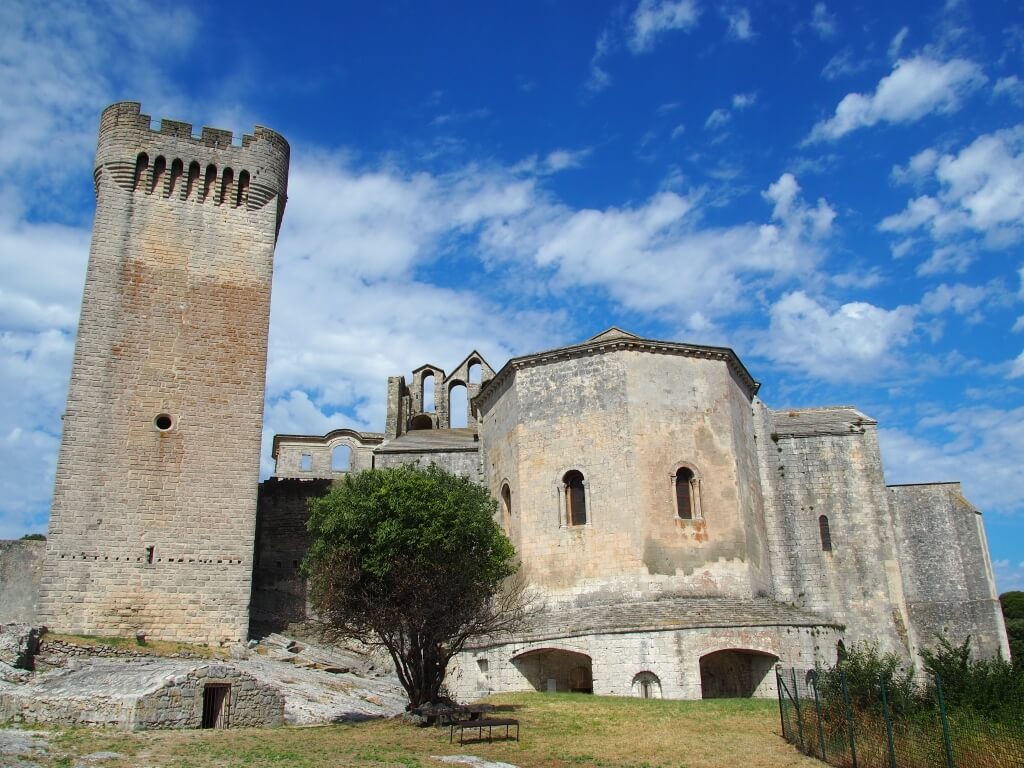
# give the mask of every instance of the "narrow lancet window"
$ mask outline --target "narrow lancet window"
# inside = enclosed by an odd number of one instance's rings
[[[181,159],[175,159],[172,163],[169,184],[165,196],[169,197],[173,196],[178,183],[183,174],[184,167]]]
[[[818,519],[822,551],[831,552],[833,548],[831,538],[829,522],[826,515],[821,515]]]
[[[576,470],[571,470],[563,476],[566,511],[568,524],[572,526],[586,525],[587,517],[585,483],[583,474]]]
[[[163,182],[164,176],[166,169],[166,160],[164,156],[158,156],[154,164],[152,182],[150,192],[157,191]]]
[[[145,153],[140,153],[137,157],[134,179],[133,188],[137,190],[142,183],[144,175],[149,165],[148,155]]]
[[[207,166],[205,175],[203,195],[203,200],[204,202],[210,199],[214,192],[217,174],[217,170],[215,165],[211,164]]]
[[[247,204],[250,181],[250,175],[248,171],[243,170],[239,175],[238,183],[237,196],[235,203],[236,207],[246,206]]]
[[[675,477],[675,489],[677,509],[677,514],[680,519],[691,520],[695,517],[694,511],[695,507],[694,498],[694,473],[689,469],[684,467],[677,470]]]

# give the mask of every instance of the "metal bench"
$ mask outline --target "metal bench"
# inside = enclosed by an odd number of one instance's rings
[[[504,726],[506,730],[504,738],[511,739],[510,728],[515,726],[515,740],[519,742],[519,720],[511,718],[478,718],[480,719],[463,720],[450,724],[450,744],[454,738],[454,733],[457,728],[460,732],[460,745],[464,743],[464,733],[466,729],[478,729],[478,739],[483,739],[482,731],[486,728],[488,732],[487,740],[491,741],[493,737],[493,728]]]

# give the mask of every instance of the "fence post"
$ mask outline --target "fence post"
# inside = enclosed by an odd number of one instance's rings
[[[817,681],[818,679],[817,670],[811,670],[809,674],[811,678],[812,688],[814,696],[820,752],[822,761],[827,762],[826,755],[826,751],[820,703],[817,687]]]
[[[943,733],[943,738],[946,761],[947,768],[955,768],[955,764],[952,751],[951,739],[949,726],[940,676],[935,674],[935,682]]]
[[[855,732],[852,706],[847,685],[845,672],[840,670],[840,677],[841,685],[845,706],[852,763],[852,768],[858,768],[856,747],[855,740]]]
[[[799,690],[797,683],[796,670],[794,666],[792,669],[792,676],[794,688],[794,701],[797,715],[798,733],[801,751],[804,751],[804,743],[802,723],[802,714],[800,708]]]
[[[887,689],[885,675],[881,674],[879,677],[883,712],[886,728],[890,768],[898,768],[896,760],[892,722],[891,716],[888,703]]]
[[[782,733],[784,739],[789,740],[786,731],[786,722],[783,705],[783,687],[784,685],[781,678],[781,664],[776,664],[775,669],[780,718]]]

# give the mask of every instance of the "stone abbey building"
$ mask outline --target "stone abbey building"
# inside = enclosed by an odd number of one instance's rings
[[[278,435],[274,440],[275,475],[257,487],[272,256],[286,197],[288,146],[281,136],[259,127],[236,147],[228,134],[164,120],[155,132],[136,104],[122,102],[103,112],[96,169],[97,213],[58,470],[40,601],[44,623],[66,631],[223,642],[306,619],[305,587],[298,568],[306,548],[306,501],[350,472],[411,462],[434,463],[484,483],[499,501],[501,522],[518,551],[528,581],[544,598],[545,608],[519,635],[482,641],[458,656],[450,675],[455,694],[466,699],[498,690],[534,689],[680,698],[769,694],[775,662],[805,667],[834,661],[839,644],[870,641],[909,660],[940,633],[957,643],[969,634],[980,655],[1009,654],[980,515],[954,483],[886,486],[874,420],[851,406],[773,411],[759,397],[759,384],[731,349],[648,339],[614,328],[576,345],[512,359],[496,371],[475,351],[449,372],[430,364],[388,380],[388,416],[381,434],[338,429],[322,436]]]

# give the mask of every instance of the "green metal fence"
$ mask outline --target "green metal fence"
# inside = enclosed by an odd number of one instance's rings
[[[837,672],[824,679],[814,670],[800,670],[776,667],[781,724],[784,737],[805,753],[842,768],[1021,768],[1024,764],[1024,699],[996,702],[985,713],[971,706],[948,706],[940,678],[930,678],[925,688],[908,697],[906,690],[895,690],[891,681],[881,675],[865,694],[864,688],[851,692],[845,673]]]

